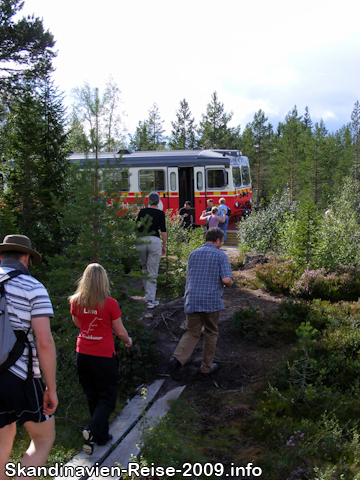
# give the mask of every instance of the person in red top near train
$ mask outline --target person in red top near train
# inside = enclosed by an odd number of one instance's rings
[[[120,309],[116,300],[110,297],[109,282],[105,269],[97,263],[92,263],[87,266],[78,284],[76,292],[69,298],[71,315],[76,326],[80,328],[76,346],[76,361],[79,379],[87,398],[91,419],[84,429],[83,434],[85,441],[83,451],[89,455],[93,454],[94,444],[103,445],[113,438],[109,433],[108,419],[115,408],[116,403],[118,379],[118,361],[115,350],[113,331],[119,338],[125,342],[126,347],[132,347],[132,340],[122,323]]]

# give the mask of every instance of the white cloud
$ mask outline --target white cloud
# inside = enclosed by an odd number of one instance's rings
[[[360,5],[350,0],[343,0],[340,5],[333,0],[306,0],[297,3],[281,0],[250,2],[246,0],[186,0],[176,3],[165,0],[117,0],[104,0],[96,6],[84,0],[25,0],[24,13],[32,13],[43,18],[45,25],[55,36],[59,53],[56,63],[55,79],[61,89],[68,93],[72,87],[79,86],[87,79],[91,85],[103,88],[111,73],[123,92],[124,107],[128,114],[127,125],[132,133],[139,121],[147,118],[149,109],[155,101],[158,105],[168,131],[180,101],[185,97],[198,124],[215,89],[226,110],[234,112],[233,124],[245,126],[260,108],[272,119],[283,120],[288,111],[296,104],[300,113],[308,106],[314,122],[326,117],[341,126],[350,118],[353,105],[359,97],[358,81],[359,75],[360,30],[358,23]]]

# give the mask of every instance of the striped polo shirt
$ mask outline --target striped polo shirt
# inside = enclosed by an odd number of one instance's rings
[[[54,317],[53,308],[48,294],[44,286],[39,281],[32,277],[22,263],[16,260],[10,259],[3,259],[0,266],[0,276],[14,269],[20,270],[24,273],[5,282],[5,293],[9,317],[11,323],[14,330],[23,330],[26,334],[29,330],[28,339],[32,347],[33,365],[33,371],[35,379],[41,377],[35,344],[33,330],[31,326],[31,321],[33,318],[46,317]],[[28,352],[29,348],[26,346],[22,355],[13,366],[8,370],[24,380],[27,378]]]

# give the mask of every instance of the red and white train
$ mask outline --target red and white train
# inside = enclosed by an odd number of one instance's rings
[[[136,196],[147,194],[151,191],[156,191],[160,194],[161,200],[160,208],[177,212],[184,205],[185,201],[190,201],[194,211],[194,224],[199,225],[206,223],[198,219],[206,208],[208,199],[213,199],[215,205],[219,204],[220,197],[226,198],[226,204],[231,210],[230,223],[235,223],[243,216],[247,215],[251,209],[252,190],[251,185],[249,159],[238,150],[208,150],[196,149],[194,150],[160,151],[135,151],[127,150],[117,153],[113,152],[97,154],[100,168],[104,167],[107,162],[110,166],[117,165],[113,173],[122,183],[121,193],[126,195],[126,202],[132,203]],[[80,165],[87,160],[95,160],[95,154],[91,153],[87,154],[74,153],[69,157],[71,161],[77,161]]]

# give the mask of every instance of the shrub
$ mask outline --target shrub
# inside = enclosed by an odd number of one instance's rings
[[[280,340],[285,341],[292,341],[296,338],[295,334],[297,326],[308,319],[310,310],[309,306],[302,302],[285,299],[280,304],[278,310],[272,309],[267,311],[263,311],[256,307],[245,308],[234,312],[232,319],[233,320],[232,329],[235,334],[239,336],[253,341],[259,345],[270,346]]]
[[[270,257],[270,262],[263,265],[258,265],[255,270],[256,277],[264,286],[268,291],[280,294],[288,295],[294,283],[299,277],[301,273],[299,268],[293,260],[282,260],[277,257]]]
[[[356,301],[360,296],[360,287],[359,268],[351,266],[337,267],[336,272],[327,272],[324,267],[317,270],[312,270],[306,269],[299,280],[295,281],[293,288],[291,289],[291,293],[296,296],[309,299],[318,298],[323,300],[338,301]]]
[[[133,340],[133,344],[132,348],[126,348],[123,342],[121,343],[119,339],[115,339],[115,345],[119,362],[120,388],[122,392],[126,392],[137,387],[148,380],[151,376],[157,361],[156,351],[154,345],[157,339],[154,335],[146,326],[136,320],[126,322],[126,327],[129,334]]]
[[[343,187],[341,191],[333,201],[323,219],[322,225],[319,232],[319,242],[317,248],[316,255],[317,259],[316,266],[325,268],[328,270],[333,271],[340,266],[354,264],[360,260],[359,251],[358,239],[360,220],[360,208],[358,200],[360,193],[360,188],[359,183],[355,180],[349,179],[345,179]]]
[[[281,195],[278,193],[273,196],[268,207],[264,210],[257,212],[253,210],[249,216],[238,223],[238,237],[241,250],[246,252],[252,250],[261,253],[267,253],[269,252],[280,253],[280,231],[286,217],[296,212],[298,205],[296,202],[291,203],[289,188]]]

